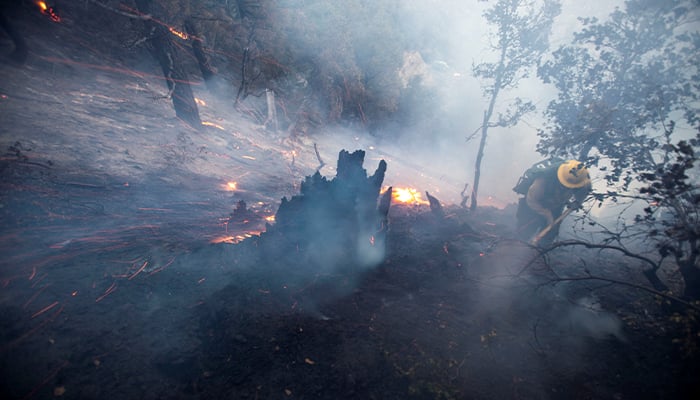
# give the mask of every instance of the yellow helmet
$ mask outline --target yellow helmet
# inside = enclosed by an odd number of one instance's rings
[[[557,172],[557,176],[560,183],[564,186],[571,189],[580,188],[590,184],[590,178],[588,170],[583,163],[576,160],[569,160],[559,165]]]

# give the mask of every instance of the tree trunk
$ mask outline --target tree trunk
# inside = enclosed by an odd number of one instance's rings
[[[157,23],[152,19],[145,21],[146,35],[150,38],[151,44],[150,50],[161,66],[170,94],[177,117],[196,129],[201,128],[201,121],[191,88],[189,82],[189,77],[187,73],[179,62],[178,53],[177,49],[173,44],[171,40],[171,34],[167,27],[161,23]],[[150,16],[152,0],[136,0],[137,7],[142,14]]]
[[[497,97],[500,91],[503,80],[503,72],[505,67],[505,63],[507,51],[507,46],[504,46],[501,50],[499,64],[496,70],[493,91],[489,103],[488,109],[484,112],[484,116],[482,124],[482,133],[475,165],[475,176],[472,191],[470,209],[471,211],[475,211],[477,207],[477,200],[480,177],[480,169],[487,137],[490,120],[494,110]]]
[[[207,56],[204,50],[203,43],[204,39],[199,33],[194,23],[191,19],[185,20],[185,29],[190,38],[194,55],[197,61],[204,80],[209,90],[214,91],[215,90],[214,83],[214,78],[216,74],[215,70],[211,65]]]
[[[475,173],[471,197],[470,211],[474,211],[477,207],[477,198],[480,179],[480,169],[487,137],[490,120],[495,106],[495,102],[500,88],[501,80],[499,75],[496,80],[493,93],[488,108],[484,113],[482,125],[482,132],[475,165]]]

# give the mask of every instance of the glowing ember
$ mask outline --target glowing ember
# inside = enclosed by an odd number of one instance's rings
[[[413,204],[418,204],[429,205],[429,202],[427,200],[423,200],[420,193],[416,189],[412,188],[398,188],[394,187],[393,189],[392,196],[393,200],[400,203]]]
[[[247,159],[252,160],[256,160],[256,158],[251,156],[250,156],[245,155],[241,157]]]
[[[174,27],[169,27],[169,30],[172,34],[177,36],[184,40],[187,40],[189,37],[187,33],[181,32],[173,28]]]
[[[194,99],[196,104],[200,106],[206,106],[206,102],[203,100],[195,97],[195,99]]]
[[[271,216],[266,216],[264,219],[269,222],[275,222],[275,215],[269,215]]]
[[[37,1],[36,3],[40,9],[41,13],[46,15],[50,17],[52,21],[56,22],[60,22],[61,20],[60,16],[57,14],[54,8],[47,5],[46,2],[42,1]]]
[[[218,124],[213,123],[213,122],[204,121],[203,120],[202,125],[209,126],[222,130],[225,130],[224,127]]]

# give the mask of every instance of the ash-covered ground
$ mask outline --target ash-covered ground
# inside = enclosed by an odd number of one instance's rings
[[[472,214],[445,201],[443,216],[426,205],[392,203],[383,259],[361,268],[319,246],[275,252],[278,237],[262,234],[284,196],[298,195],[301,181],[320,167],[314,144],[326,165],[319,172],[332,180],[339,150],[366,149],[365,168],[372,172],[381,158],[389,162],[385,184],[412,184],[445,200],[455,198],[441,173],[374,146],[356,135],[330,135],[294,140],[262,128],[253,115],[234,108],[227,99],[210,95],[202,85],[193,85],[203,120],[212,124],[198,132],[177,120],[155,63],[136,62],[135,50],[102,49],[69,18],[58,25],[39,15],[21,15],[19,22],[30,46],[29,60],[21,67],[4,58],[0,64],[0,238],[0,393],[6,399],[68,398],[73,399],[239,398],[246,399],[591,399],[690,398],[697,393],[697,339],[692,321],[674,312],[666,302],[634,289],[599,281],[562,282],[560,278],[581,276],[581,269],[646,286],[638,264],[604,252],[564,250],[540,258],[536,250],[512,239],[513,208],[484,208]],[[0,53],[10,54],[12,45],[3,38]]]

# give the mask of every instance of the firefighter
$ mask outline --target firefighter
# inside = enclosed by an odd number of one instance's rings
[[[555,164],[550,168],[546,168],[540,171],[534,176],[530,177],[531,181],[524,197],[520,199],[517,212],[517,234],[522,239],[528,241],[548,227],[552,227],[548,233],[539,240],[538,244],[542,246],[549,245],[558,235],[560,221],[555,222],[567,207],[576,209],[580,207],[582,203],[591,191],[591,182],[588,170],[583,163],[576,160],[569,160]]]

